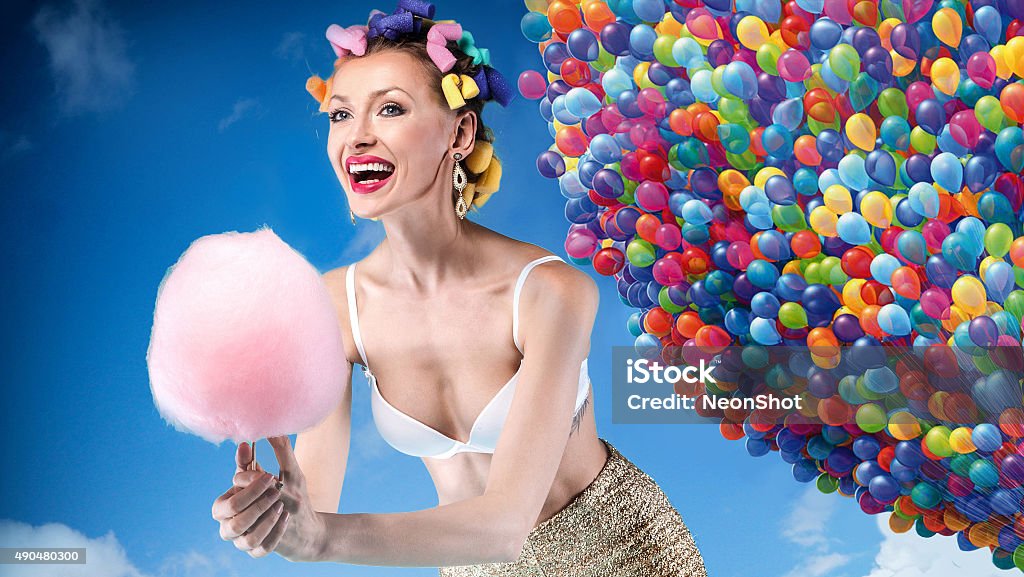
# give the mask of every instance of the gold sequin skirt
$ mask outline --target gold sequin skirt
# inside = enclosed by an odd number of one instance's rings
[[[537,526],[530,532],[518,559],[512,562],[440,567],[439,577],[615,577],[622,576],[667,577],[707,577],[703,559],[687,526],[656,482],[602,438],[609,452],[607,462],[594,480],[563,509]]]

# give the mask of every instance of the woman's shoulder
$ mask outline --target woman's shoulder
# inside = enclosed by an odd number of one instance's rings
[[[523,245],[517,252],[516,262],[521,272],[534,261],[549,256],[559,257],[538,264],[531,269],[528,276],[529,282],[524,282],[523,289],[526,298],[528,293],[543,295],[546,300],[551,299],[565,303],[584,301],[578,304],[584,304],[588,301],[597,302],[598,288],[591,276],[563,258],[549,250],[531,243],[516,241]]]

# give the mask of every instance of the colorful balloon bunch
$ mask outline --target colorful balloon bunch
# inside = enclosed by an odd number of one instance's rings
[[[688,393],[744,395],[765,386],[805,396],[810,411],[772,420],[754,411],[720,413],[723,436],[745,440],[753,456],[776,450],[794,465],[794,477],[856,498],[866,513],[889,512],[893,530],[956,535],[961,549],[989,547],[997,567],[1024,569],[1024,414],[1021,407],[1021,321],[1024,316],[1024,242],[1021,207],[1024,196],[1024,0],[527,0],[522,34],[538,44],[546,74],[524,71],[517,84],[523,97],[537,99],[555,144],[536,158],[539,173],[558,181],[570,226],[564,247],[572,259],[616,280],[621,301],[636,311],[628,321],[638,349],[711,348],[724,357],[767,362],[778,348],[806,347],[801,369]]]

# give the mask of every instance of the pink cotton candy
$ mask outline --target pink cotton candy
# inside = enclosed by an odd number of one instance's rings
[[[301,432],[320,423],[341,401],[346,360],[336,313],[329,293],[317,270],[266,226],[252,233],[229,232],[197,238],[167,273],[159,286],[147,362],[154,401],[160,414],[178,430],[189,432],[218,445],[225,439],[241,442]]]

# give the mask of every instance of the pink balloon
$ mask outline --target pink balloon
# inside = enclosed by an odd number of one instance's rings
[[[932,318],[939,320],[949,319],[950,315],[950,311],[951,301],[947,295],[940,290],[934,287],[926,290],[920,295],[920,302],[923,312]]]
[[[789,49],[780,56],[777,62],[777,67],[780,77],[789,82],[801,82],[807,79],[812,75],[811,66],[805,55],[801,52],[794,49]]]
[[[566,254],[574,258],[586,258],[591,256],[597,249],[600,243],[595,234],[584,226],[580,226],[568,234],[565,243]]]
[[[922,81],[917,81],[910,84],[905,91],[908,106],[911,111],[915,111],[917,107],[922,101],[935,98],[935,93],[930,84]]]
[[[941,250],[942,242],[951,232],[949,226],[941,220],[933,219],[929,219],[922,228],[922,235],[926,242],[927,247],[933,251],[937,251]]]
[[[519,75],[518,82],[518,88],[521,94],[528,99],[535,100],[545,96],[547,84],[543,76],[538,72],[534,70],[526,70]]]
[[[905,16],[905,22],[911,24],[916,22],[930,10],[933,4],[933,0],[905,0],[903,5]]]
[[[714,40],[718,38],[718,28],[717,23],[709,11],[705,8],[694,8],[688,12],[685,21],[687,29],[694,36],[706,40]]]
[[[671,251],[679,247],[682,241],[680,227],[676,225],[667,223],[660,226],[655,233],[655,243],[662,249]]]
[[[678,284],[686,279],[686,275],[678,261],[676,259],[663,257],[654,263],[652,267],[652,274],[656,282],[664,286],[670,286]]]
[[[972,149],[977,146],[979,139],[984,130],[977,118],[973,110],[968,109],[955,113],[949,121],[950,133],[953,139],[959,144],[969,149]]]
[[[668,190],[662,183],[653,181],[644,181],[636,188],[635,193],[636,203],[648,212],[655,212],[660,211],[667,207],[669,195]]]
[[[997,71],[997,67],[993,57],[987,52],[979,51],[972,55],[968,60],[966,67],[968,77],[981,87],[985,89],[991,88],[996,77]]]
[[[825,15],[839,23],[844,25],[848,25],[852,23],[852,16],[849,11],[849,6],[847,0],[825,0],[823,11]]]

